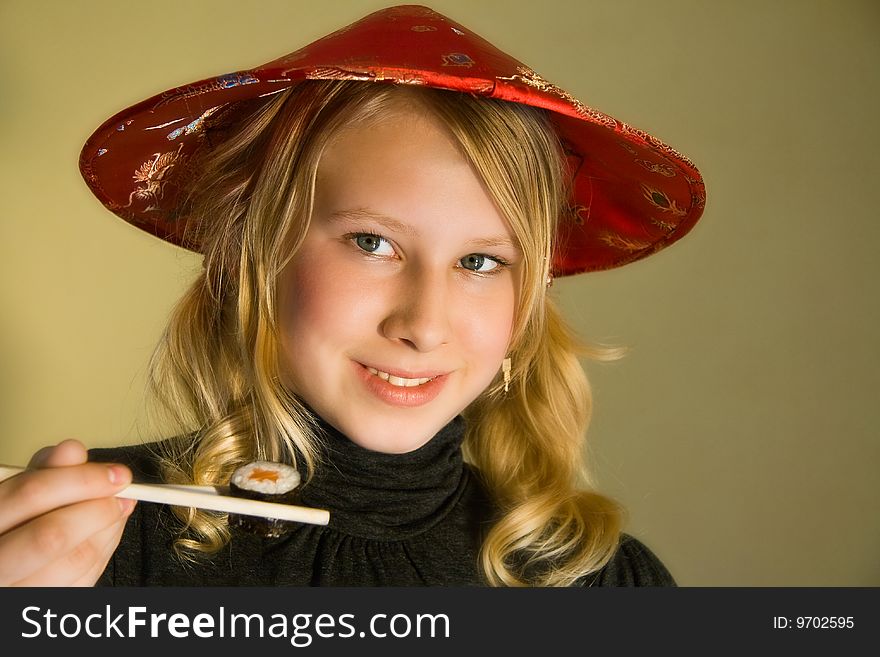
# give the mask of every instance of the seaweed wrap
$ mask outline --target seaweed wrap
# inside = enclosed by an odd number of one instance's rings
[[[298,504],[299,498],[300,474],[294,467],[280,463],[265,461],[255,461],[236,468],[230,481],[230,494],[237,497],[275,503]],[[290,521],[235,514],[229,514],[229,527],[236,527],[253,534],[271,538],[280,537],[296,523]]]

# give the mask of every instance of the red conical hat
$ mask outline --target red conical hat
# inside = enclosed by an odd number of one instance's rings
[[[702,215],[706,193],[699,170],[686,158],[657,139],[584,104],[466,28],[424,6],[406,5],[383,9],[279,59],[253,69],[223,75],[166,91],[116,114],[95,131],[82,150],[79,168],[92,191],[108,209],[132,224],[163,239],[188,248],[199,248],[183,242],[185,219],[175,212],[180,180],[194,152],[201,146],[203,125],[210,116],[234,103],[276,92],[302,80],[324,79],[409,84],[448,89],[546,108],[564,146],[573,183],[570,210],[559,224],[553,267],[555,276],[613,268],[652,254],[684,236]]]

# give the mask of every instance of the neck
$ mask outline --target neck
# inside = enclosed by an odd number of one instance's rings
[[[456,500],[463,473],[461,447],[465,426],[464,419],[458,416],[418,449],[402,454],[391,454],[372,451],[355,444],[340,432],[319,418],[320,434],[324,444],[323,459],[311,480],[303,486],[302,495],[303,504],[328,508],[331,513],[330,526],[346,533],[366,538],[399,539],[424,531],[441,519]]]

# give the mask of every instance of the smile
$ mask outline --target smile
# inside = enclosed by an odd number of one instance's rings
[[[353,366],[368,393],[385,404],[396,407],[407,408],[422,406],[434,400],[444,389],[451,373],[427,370],[406,372],[398,370],[396,374],[392,374],[371,366],[357,363],[353,360]],[[407,373],[411,376],[400,376]]]
[[[401,387],[413,387],[425,384],[432,380],[433,377],[423,378],[414,378],[412,379],[400,377],[383,372],[371,367],[366,367],[367,370],[373,375],[378,377],[394,386]]]

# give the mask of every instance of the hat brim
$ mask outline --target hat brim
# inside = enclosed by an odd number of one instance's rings
[[[383,9],[290,54],[256,68],[210,78],[163,92],[120,112],[103,123],[87,141],[80,155],[80,170],[93,193],[110,210],[136,227],[182,247],[197,250],[199,245],[186,242],[186,218],[177,211],[180,190],[188,177],[187,166],[203,142],[204,126],[218,115],[233,113],[238,103],[277,93],[304,80],[357,80],[376,83],[416,85],[451,90],[548,109],[564,149],[571,181],[570,205],[560,222],[552,267],[555,276],[614,268],[654,254],[687,234],[703,213],[706,189],[698,169],[684,156],[652,136],[583,103],[461,25],[425,7],[405,6]]]

